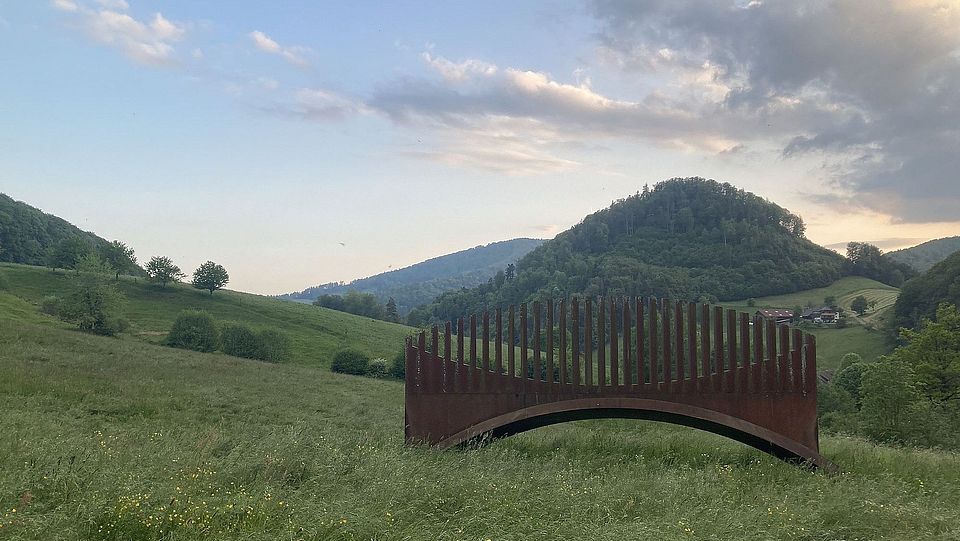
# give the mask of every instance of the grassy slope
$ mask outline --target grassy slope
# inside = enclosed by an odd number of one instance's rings
[[[404,338],[414,331],[409,327],[365,318],[331,310],[232,291],[219,291],[212,295],[185,285],[169,285],[164,289],[144,281],[125,278],[118,284],[126,297],[125,316],[131,323],[130,333],[142,339],[157,343],[161,341],[178,313],[185,309],[204,309],[219,321],[242,321],[256,328],[275,328],[289,335],[293,344],[292,361],[298,364],[327,366],[334,353],[345,347],[355,347],[372,356],[390,359],[402,350]],[[71,275],[65,271],[53,272],[44,268],[0,263],[0,274],[9,292],[34,305],[47,295],[63,295],[70,287]],[[19,312],[32,312],[30,316],[16,315],[17,319],[35,317],[36,307],[29,310],[21,303]]]
[[[0,512],[0,539],[312,539],[954,539],[960,536],[960,455],[878,447],[856,440],[824,437],[821,450],[847,472],[838,476],[811,473],[783,463],[737,443],[685,428],[635,421],[590,421],[547,427],[478,450],[441,452],[402,445],[402,386],[398,383],[343,376],[304,366],[268,364],[157,347],[129,337],[114,339],[87,336],[71,330],[0,320]]]
[[[813,289],[785,295],[757,298],[753,308],[747,306],[746,300],[721,304],[750,312],[760,308],[778,308],[793,309],[798,306],[804,307],[810,304],[820,307],[827,296],[835,296],[839,304],[849,316],[852,325],[843,329],[832,327],[808,327],[803,329],[817,336],[818,356],[818,368],[831,369],[838,367],[842,355],[851,352],[859,353],[864,359],[872,360],[891,351],[894,344],[884,332],[877,328],[882,328],[899,293],[899,289],[864,277],[845,277],[824,288]],[[856,316],[850,307],[852,300],[861,293],[869,300],[877,300],[877,306],[861,318]]]

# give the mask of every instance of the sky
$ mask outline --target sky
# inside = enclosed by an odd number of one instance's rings
[[[518,237],[550,238],[617,200],[667,178],[697,176],[725,181],[756,193],[804,217],[810,240],[836,249],[851,240],[874,242],[886,251],[960,233],[960,1],[715,1],[668,0],[377,2],[129,0],[0,0],[0,191],[105,237],[125,241],[142,261],[166,254],[188,273],[208,259],[228,268],[231,288],[270,295],[367,276],[478,245]]]

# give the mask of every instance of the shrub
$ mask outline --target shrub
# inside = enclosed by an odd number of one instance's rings
[[[232,323],[224,326],[221,333],[221,350],[225,353],[233,356],[251,359],[261,359],[263,347],[260,337],[251,330],[248,326],[238,323]]]
[[[857,363],[863,362],[862,358],[859,354],[852,352],[843,355],[840,361],[839,370],[841,371],[851,365]]]
[[[274,329],[269,329],[259,332],[259,338],[261,345],[261,354],[258,359],[269,362],[279,362],[287,360],[290,354],[291,344],[288,336]]]
[[[81,331],[108,336],[112,336],[126,329],[128,323],[120,317],[120,311],[124,298],[122,294],[112,286],[104,284],[97,276],[87,276],[79,279],[72,292],[58,304],[58,316],[61,320],[76,324]]]
[[[213,320],[206,312],[193,310],[185,310],[180,313],[172,326],[165,343],[169,346],[203,352],[213,352],[219,347],[219,334]]]
[[[0,274],[0,291],[5,291],[10,289],[10,287],[8,279],[7,279],[5,274],[1,273]]]
[[[53,316],[58,316],[60,307],[62,301],[59,297],[50,295],[43,298],[40,302],[40,306],[39,308],[42,313]]]
[[[378,358],[370,361],[367,368],[367,376],[380,379],[389,377],[389,368],[388,361],[382,358]]]
[[[331,364],[331,371],[340,373],[356,375],[366,375],[370,358],[363,353],[355,350],[348,349],[342,350],[335,355]]]
[[[391,362],[390,371],[391,376],[397,379],[404,380],[405,378],[405,374],[406,356],[405,352],[401,352],[396,356],[395,356]]]
[[[868,367],[867,363],[861,363],[852,364],[841,370],[837,373],[832,384],[838,388],[843,390],[852,398],[858,409],[861,404],[861,380],[864,372]]]

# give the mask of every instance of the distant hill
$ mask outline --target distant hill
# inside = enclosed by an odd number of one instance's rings
[[[280,295],[279,298],[304,302],[311,302],[322,295],[342,295],[349,291],[374,294],[382,304],[392,297],[396,301],[399,313],[404,315],[417,306],[430,302],[438,295],[447,291],[473,287],[485,282],[544,242],[538,239],[519,238],[489,244],[430,259],[408,267],[353,281],[347,284],[330,283],[308,288],[300,292]]]
[[[905,282],[901,289],[901,293],[894,307],[895,323],[897,327],[916,327],[923,318],[933,318],[937,307],[940,303],[947,302],[960,306],[960,250],[936,264],[925,273]]]
[[[845,258],[804,238],[804,221],[776,204],[726,183],[698,178],[669,179],[586,217],[582,222],[547,242],[518,261],[516,277],[499,286],[482,284],[470,290],[446,293],[414,314],[410,322],[444,320],[489,306],[520,302],[539,297],[554,297],[575,294],[600,295],[652,295],[686,299],[730,300],[788,293],[830,285],[844,273]]]
[[[62,242],[73,239],[79,239],[84,243],[95,249],[105,247],[110,242],[92,233],[84,231],[61,218],[44,212],[25,203],[13,199],[5,194],[0,193],[0,262],[20,263],[30,265],[46,265],[48,252]]]
[[[889,257],[906,264],[921,272],[925,272],[941,261],[960,250],[960,236],[955,236],[928,241],[913,247],[893,251],[885,254]]]

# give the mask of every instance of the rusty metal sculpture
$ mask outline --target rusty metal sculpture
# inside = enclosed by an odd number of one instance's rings
[[[738,440],[785,460],[833,470],[835,466],[819,454],[816,414],[816,349],[814,337],[790,327],[720,307],[646,298],[584,300],[582,312],[577,297],[569,303],[536,303],[519,305],[519,326],[515,308],[494,311],[491,336],[491,312],[481,314],[479,336],[477,316],[451,324],[420,333],[416,341],[408,338],[406,356],[405,440],[445,448],[490,438],[498,438],[550,424],[588,418],[637,418],[669,422],[699,428]]]

